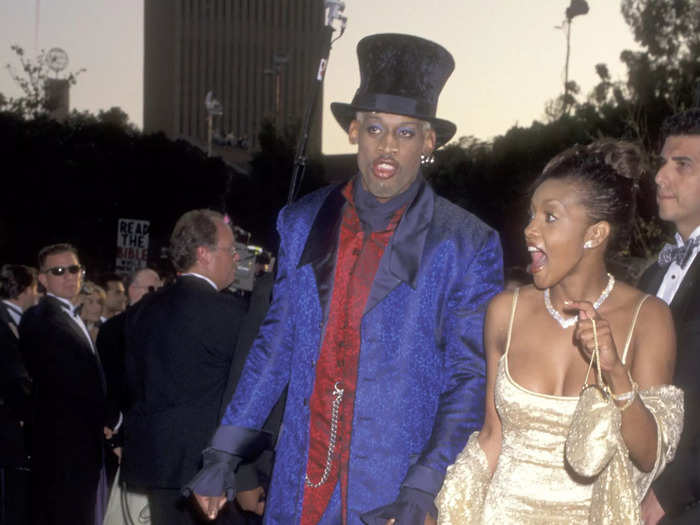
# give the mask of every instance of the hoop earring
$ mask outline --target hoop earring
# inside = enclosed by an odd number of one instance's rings
[[[421,166],[426,167],[433,165],[435,161],[435,158],[432,153],[431,153],[427,155],[425,154],[421,154],[420,158],[420,162]]]

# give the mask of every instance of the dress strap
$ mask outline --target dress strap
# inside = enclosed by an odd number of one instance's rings
[[[505,355],[507,355],[510,345],[512,332],[512,328],[518,299],[519,292],[519,288],[515,288],[513,292],[513,297],[511,310],[509,322],[507,335],[507,339],[505,351]]]
[[[646,293],[638,302],[635,309],[634,314],[632,321],[626,340],[623,352],[622,359],[622,363],[626,365],[626,359],[629,348],[634,330],[638,317],[640,311],[642,306],[646,300],[650,296]]]

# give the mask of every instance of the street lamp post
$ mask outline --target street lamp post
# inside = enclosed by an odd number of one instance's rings
[[[263,73],[266,75],[274,76],[274,113],[276,122],[279,124],[280,120],[281,96],[281,75],[284,64],[285,65],[289,62],[289,58],[287,56],[274,53],[273,58],[273,67],[264,69]]]
[[[566,56],[565,63],[564,86],[564,96],[563,101],[562,114],[567,114],[569,101],[568,92],[569,94],[569,73],[570,51],[571,23],[574,17],[587,14],[589,11],[588,3],[584,0],[572,0],[565,12],[565,23],[567,32],[566,39]]]
[[[211,158],[212,152],[213,126],[214,116],[219,116],[223,114],[223,107],[220,101],[213,98],[213,92],[209,91],[206,95],[205,100],[205,106],[208,114],[207,121],[208,128],[207,149],[207,156]]]

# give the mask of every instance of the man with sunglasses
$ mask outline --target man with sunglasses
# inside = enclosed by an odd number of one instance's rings
[[[39,253],[39,281],[48,291],[39,304],[24,313],[19,329],[21,349],[33,380],[34,410],[32,440],[32,479],[33,524],[49,525],[69,523],[79,525],[95,525],[98,488],[103,462],[103,428],[105,404],[104,378],[97,354],[84,324],[75,311],[75,302],[81,287],[84,271],[80,264],[77,250],[71,244],[57,244],[43,248]]]

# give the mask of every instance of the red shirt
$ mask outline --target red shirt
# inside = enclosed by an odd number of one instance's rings
[[[344,208],[337,253],[335,273],[328,319],[317,365],[315,383],[310,402],[310,420],[309,453],[306,476],[314,484],[321,480],[326,464],[329,444],[334,388],[337,382],[344,392],[339,410],[336,444],[332,458],[332,467],[326,482],[319,487],[314,488],[305,483],[301,525],[314,525],[321,519],[339,479],[341,484],[342,512],[343,523],[346,523],[348,471],[354,400],[357,378],[361,336],[361,322],[363,313],[381,258],[406,206],[396,211],[386,230],[368,234],[364,232],[353,201],[353,180],[342,191],[348,203]]]

